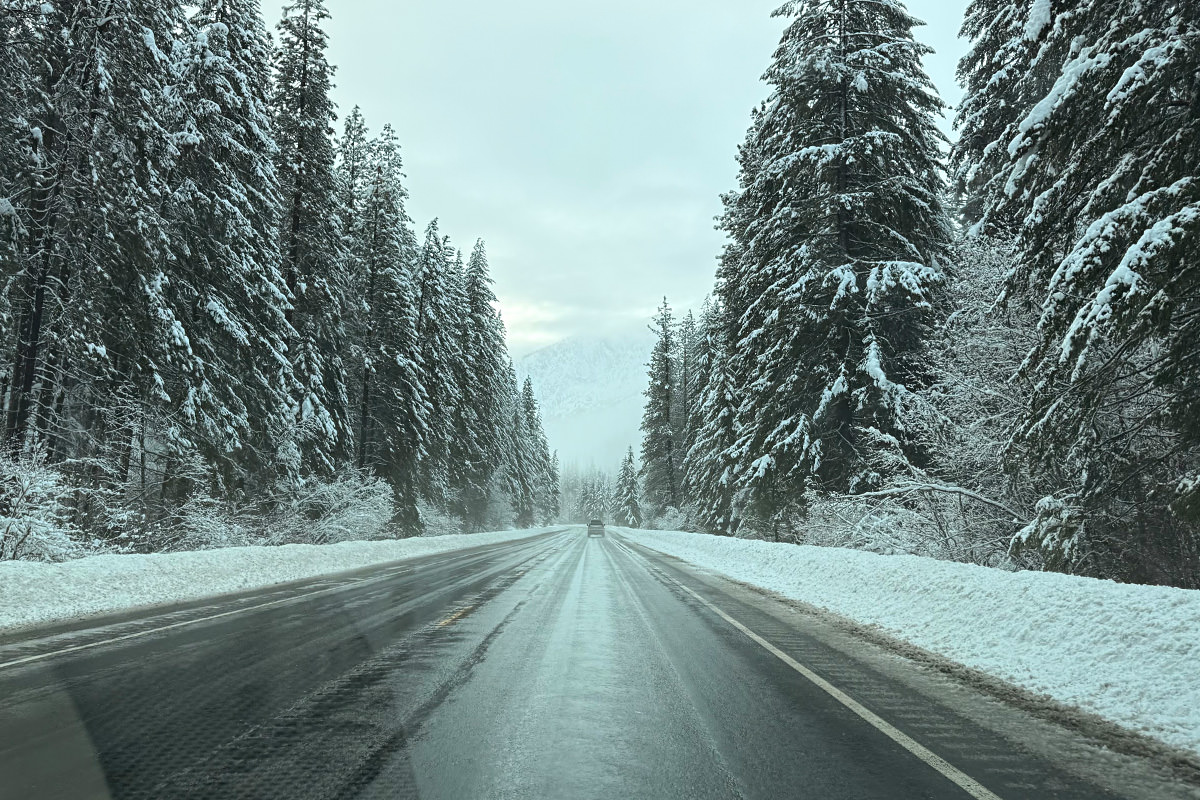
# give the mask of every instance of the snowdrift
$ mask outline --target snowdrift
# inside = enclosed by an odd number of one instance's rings
[[[625,534],[635,542],[738,580],[879,628],[903,640],[1026,689],[1082,709],[1172,745],[1200,753],[1200,591],[1132,585],[1052,573],[1004,571],[913,556],[885,556],[854,550],[793,545],[678,532],[630,531]]]
[[[103,555],[59,563],[0,561],[0,632],[138,608],[198,600],[450,551],[520,539],[554,529],[543,529],[330,544],[238,547],[154,555]]]

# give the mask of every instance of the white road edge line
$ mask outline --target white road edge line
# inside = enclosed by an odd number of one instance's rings
[[[848,695],[707,600],[688,587],[675,580],[677,585],[724,620],[775,656],[857,715],[978,800],[1002,800],[999,796],[862,705]]]

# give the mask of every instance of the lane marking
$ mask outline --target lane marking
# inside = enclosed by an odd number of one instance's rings
[[[445,627],[452,624],[476,608],[477,607],[473,604],[460,609],[448,617],[437,623],[437,627]]]
[[[0,663],[0,671],[14,667],[47,659],[53,657],[86,650],[106,645],[138,638],[165,631],[257,610],[308,597],[337,591],[374,581],[382,581],[412,569],[409,565],[381,575],[374,575],[329,587],[268,602],[203,617],[192,619],[83,644],[24,657]],[[526,544],[528,540],[520,539],[512,542]],[[501,547],[511,542],[501,542]],[[561,533],[565,531],[554,531],[553,533]]]
[[[796,660],[764,638],[688,587],[679,582],[669,578],[674,583],[718,616],[768,651],[858,716],[961,788],[976,800],[1002,800],[999,796],[865,707],[853,698]]]

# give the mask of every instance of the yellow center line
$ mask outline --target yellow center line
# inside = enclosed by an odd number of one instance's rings
[[[437,627],[444,627],[452,624],[476,608],[477,607],[473,604],[460,609],[450,616],[437,623]]]

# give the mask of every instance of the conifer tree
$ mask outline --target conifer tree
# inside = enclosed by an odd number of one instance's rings
[[[366,191],[370,178],[369,173],[372,148],[365,119],[360,108],[355,106],[345,120],[342,136],[336,146],[338,191],[338,209],[341,215],[343,234],[351,240],[347,247],[353,248],[353,240],[361,199]]]
[[[1039,519],[1021,538],[1062,568],[1083,569],[1141,582],[1179,582],[1198,548],[1200,424],[1200,350],[1194,345],[1200,335],[1200,187],[1194,166],[1200,161],[1200,11],[1193,4],[1077,1],[1033,4],[1017,43],[1016,22],[994,36],[1006,47],[1036,51],[1037,70],[997,87],[986,81],[988,66],[978,46],[961,68],[972,79],[973,103],[982,109],[1009,103],[1015,111],[996,125],[995,148],[987,152],[964,151],[963,166],[980,174],[993,191],[978,191],[984,213],[1018,224],[1021,252],[1007,288],[1007,299],[1040,307],[1039,340],[1021,370],[1035,383],[1028,411],[1015,433],[1010,456],[1061,478],[1059,489],[1039,503]],[[973,116],[962,121],[965,130],[977,123]]]
[[[679,488],[679,502],[681,507],[690,507],[693,501],[684,479],[686,455],[694,443],[696,403],[699,377],[697,360],[699,355],[699,334],[693,312],[689,310],[679,323],[676,335],[676,349],[674,369],[676,388],[673,398],[675,406],[672,416],[672,428],[674,436],[673,449],[675,454],[677,481]]]
[[[343,322],[346,306],[344,273],[346,252],[338,204],[333,141],[334,106],[331,97],[333,67],[326,61],[327,36],[320,26],[329,16],[323,0],[296,0],[285,7],[279,28],[274,105],[279,153],[277,161],[281,197],[280,242],[284,277],[295,306],[289,318],[296,333],[289,345],[295,377],[299,385],[295,414],[305,473],[330,476],[351,457],[353,449],[349,402],[344,376],[345,333]]]
[[[736,531],[734,508],[737,431],[735,425],[737,406],[736,385],[731,367],[731,359],[725,340],[725,325],[717,308],[710,308],[705,317],[707,352],[703,389],[697,401],[695,442],[687,455],[685,463],[685,483],[697,506],[697,521],[701,527],[712,532],[730,534]]]
[[[621,526],[635,528],[639,528],[643,523],[639,499],[639,480],[632,447],[630,447],[623,461],[617,478],[614,496],[612,513],[614,522]]]
[[[647,398],[641,429],[643,433],[641,474],[644,482],[644,495],[649,518],[659,517],[667,508],[679,508],[677,453],[675,449],[676,439],[673,424],[675,378],[673,365],[675,354],[675,335],[673,314],[665,297],[654,319],[657,339],[648,363],[649,385],[645,393]]]
[[[503,417],[506,345],[503,325],[494,306],[495,300],[484,241],[476,243],[464,275],[465,311],[462,328],[461,359],[464,365],[462,395],[467,401],[460,404],[460,428],[464,433],[464,463],[463,484],[460,489],[461,506],[467,530],[482,530],[490,499],[494,476],[503,459],[503,440],[501,432],[508,422]]]
[[[170,282],[170,271],[182,252],[169,218],[170,175],[180,154],[171,128],[180,115],[171,55],[177,35],[188,29],[181,5],[122,0],[106,4],[40,4],[33,19],[19,6],[29,36],[14,43],[18,69],[28,70],[20,94],[19,132],[17,162],[0,166],[23,189],[6,202],[5,215],[16,224],[20,244],[4,267],[12,359],[7,378],[5,439],[12,450],[44,447],[59,457],[86,459],[105,451],[113,457],[104,474],[92,466],[80,468],[78,498],[100,490],[115,492],[131,478],[138,483],[137,503],[145,526],[160,516],[164,466],[193,456],[198,434],[171,421],[187,398],[175,376],[192,372],[197,364]]]
[[[182,251],[168,286],[196,359],[174,374],[167,391],[181,398],[180,415],[202,456],[215,472],[214,497],[234,487],[249,488],[254,494],[269,487],[281,467],[284,474],[295,468],[278,462],[288,418],[291,366],[286,356],[287,342],[293,333],[287,321],[288,294],[280,268],[277,234],[279,198],[274,159],[277,152],[269,107],[270,79],[270,46],[256,0],[204,0],[191,18],[190,35],[175,50],[181,118],[176,122],[179,156],[173,173],[170,211]]]
[[[429,404],[429,435],[426,458],[422,471],[422,490],[426,497],[443,506],[447,502],[450,485],[451,445],[454,434],[454,413],[461,394],[455,380],[459,373],[456,366],[459,357],[458,312],[453,289],[455,280],[451,273],[454,267],[453,252],[447,252],[448,242],[442,238],[435,219],[428,225],[416,272],[416,334],[421,350],[421,361],[426,375],[434,376],[426,386]]]
[[[919,441],[907,429],[905,417],[915,387],[925,381],[921,358],[933,303],[943,278],[942,262],[950,233],[941,204],[940,135],[933,120],[943,107],[919,62],[928,49],[914,41],[911,30],[918,22],[895,0],[809,0],[785,4],[777,13],[792,18],[766,77],[775,92],[756,117],[742,151],[741,191],[728,197],[724,226],[734,241],[725,256],[720,290],[733,327],[734,370],[743,396],[738,413],[739,481],[750,512],[773,527],[786,526],[806,485],[825,491],[866,491],[923,459]]]

